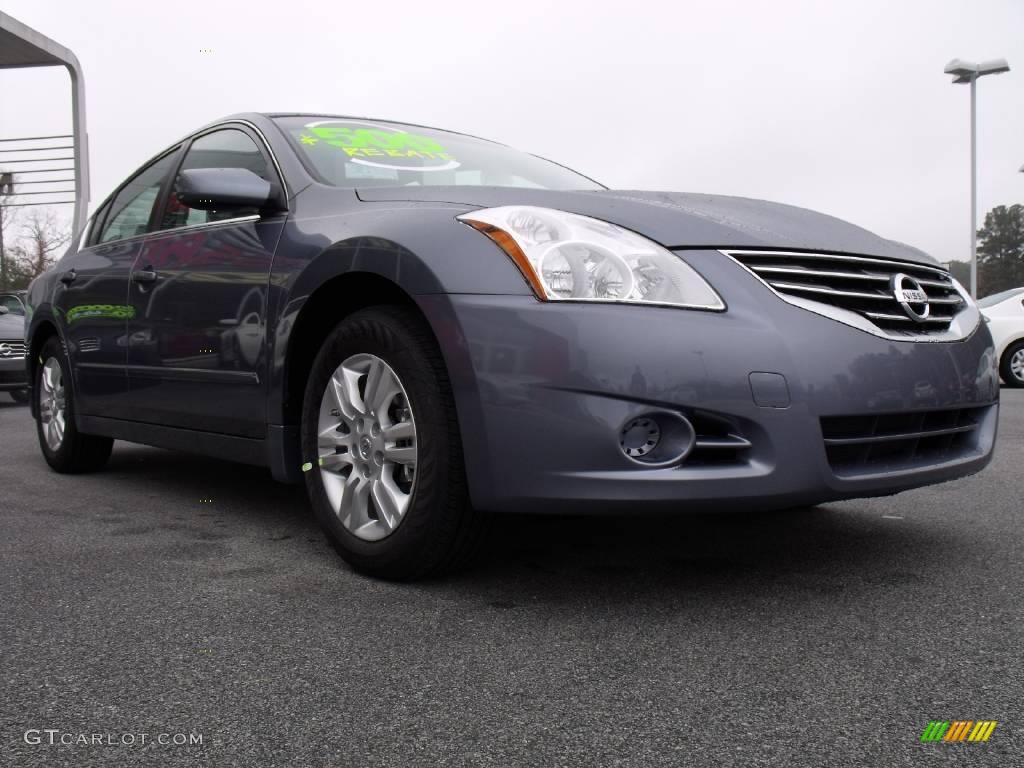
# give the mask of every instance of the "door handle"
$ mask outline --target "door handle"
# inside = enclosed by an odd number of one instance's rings
[[[159,274],[154,270],[150,269],[145,269],[143,270],[137,270],[132,272],[131,277],[132,282],[142,284],[156,283]]]
[[[66,285],[69,285],[74,282],[77,278],[77,273],[73,268],[62,273],[59,278],[60,282]]]

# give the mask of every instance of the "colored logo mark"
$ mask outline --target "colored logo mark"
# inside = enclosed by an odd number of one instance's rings
[[[930,721],[923,733],[920,740],[924,742],[943,742],[984,741],[988,740],[997,724],[997,721]]]

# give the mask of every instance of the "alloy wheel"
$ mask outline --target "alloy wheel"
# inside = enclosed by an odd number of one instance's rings
[[[382,359],[372,354],[356,354],[345,359],[331,376],[321,400],[317,427],[319,468],[329,503],[344,527],[359,539],[377,541],[391,534],[401,523],[410,505],[415,484],[417,452],[415,419],[404,387],[396,372]]]
[[[62,371],[59,361],[55,357],[50,357],[45,361],[41,374],[41,384],[39,394],[39,411],[45,439],[50,450],[55,452],[60,449],[63,442],[66,424],[66,402]]]
[[[1015,353],[1011,358],[1010,363],[1010,369],[1012,374],[1020,381],[1024,382],[1024,347]]]

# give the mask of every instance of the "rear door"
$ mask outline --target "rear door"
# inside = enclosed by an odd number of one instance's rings
[[[77,409],[84,414],[114,417],[125,417],[124,395],[127,389],[126,363],[128,344],[126,333],[128,318],[133,310],[128,303],[128,284],[130,269],[142,250],[145,236],[155,221],[155,213],[163,185],[179,159],[179,148],[175,148],[145,167],[123,184],[95,215],[84,248],[62,260],[60,282],[54,304],[61,321],[74,376]]]
[[[173,183],[160,212],[158,230],[148,239],[133,268],[129,303],[134,310],[128,324],[129,401],[138,419],[161,425],[258,438],[265,434],[267,365],[266,322],[268,284],[273,255],[287,214],[261,215],[256,209],[211,211],[188,208],[174,195]],[[246,168],[278,186],[281,182],[260,138],[241,126],[219,127],[194,138],[186,149],[180,170],[200,168]]]

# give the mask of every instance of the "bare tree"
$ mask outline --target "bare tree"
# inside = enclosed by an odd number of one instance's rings
[[[13,241],[12,231],[18,209],[3,205],[3,197],[0,197],[0,289],[8,288],[13,274],[14,260],[12,250]]]
[[[22,236],[17,247],[10,249],[14,258],[16,279],[26,284],[54,264],[60,251],[67,245],[70,239],[70,231],[60,221],[52,211],[42,212],[34,211],[26,216],[26,220],[21,227]]]

